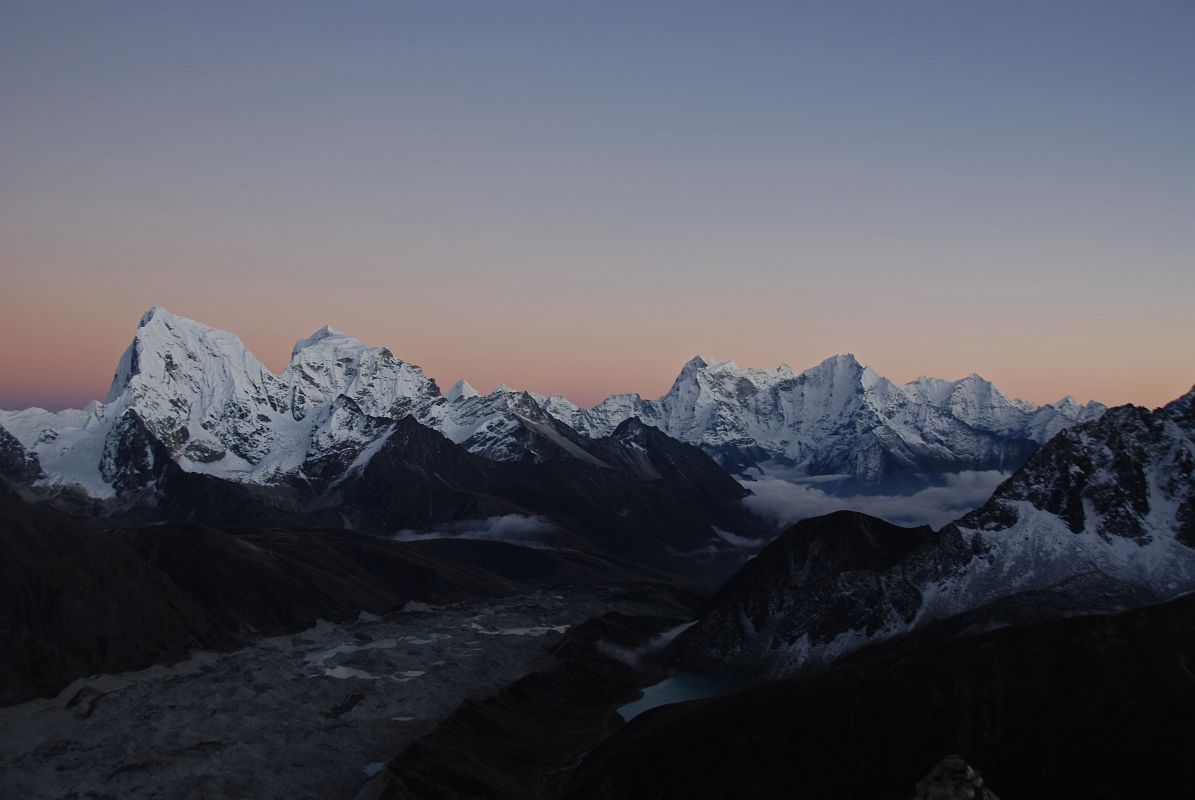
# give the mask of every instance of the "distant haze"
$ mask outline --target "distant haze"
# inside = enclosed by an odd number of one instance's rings
[[[1015,397],[1161,405],[1195,384],[1195,47],[1195,3],[1094,2],[716,3],[92,4],[4,3],[0,22],[0,407],[79,405],[104,395],[118,356],[151,304],[236,332],[270,368],[281,370],[294,341],[327,323],[420,365],[446,388],[462,376],[484,391],[502,382],[590,405],[619,390],[659,396],[692,354],[799,370],[846,351],[894,380],[981,374]]]

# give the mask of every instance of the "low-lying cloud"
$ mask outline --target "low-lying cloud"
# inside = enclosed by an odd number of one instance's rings
[[[718,538],[734,547],[739,548],[757,549],[767,542],[767,541],[758,539],[741,536],[729,531],[714,527],[714,530]]]
[[[803,519],[842,510],[860,511],[900,525],[928,525],[939,528],[983,504],[999,484],[1008,477],[1008,473],[993,471],[965,471],[944,476],[945,484],[926,488],[912,495],[867,495],[837,496],[826,493],[810,483],[770,479],[743,481],[743,485],[753,493],[742,502],[747,509],[784,527]]]
[[[649,654],[661,650],[677,637],[682,632],[693,625],[696,621],[691,621],[680,625],[652,637],[647,643],[635,648],[626,648],[608,641],[604,638],[598,640],[595,645],[595,649],[602,654],[620,661],[637,670],[644,657]]]
[[[412,542],[434,539],[463,539],[489,541],[500,541],[540,549],[549,549],[553,547],[552,540],[553,526],[539,517],[516,514],[508,514],[484,519],[459,521],[437,526],[429,530],[403,529],[389,537],[397,541]]]

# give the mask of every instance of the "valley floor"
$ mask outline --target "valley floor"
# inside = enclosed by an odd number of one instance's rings
[[[484,696],[525,674],[553,662],[548,649],[569,626],[619,607],[631,612],[640,610],[632,600],[616,600],[599,588],[561,593],[541,592],[502,602],[468,603],[432,608],[417,603],[385,618],[363,615],[357,621],[338,625],[324,622],[301,633],[260,639],[248,647],[226,653],[200,652],[177,664],[77,680],[57,696],[0,709],[0,796],[28,798],[99,798],[110,797],[213,798],[352,797],[386,761],[437,724],[466,698]]]

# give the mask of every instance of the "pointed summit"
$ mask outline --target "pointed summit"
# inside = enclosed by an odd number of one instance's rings
[[[681,374],[690,373],[700,371],[714,372],[726,370],[727,371],[739,371],[737,364],[733,361],[721,361],[703,356],[697,355],[692,358],[682,367]]]
[[[449,402],[456,402],[460,400],[465,400],[477,397],[481,394],[473,387],[466,380],[462,378],[454,384],[445,396]]]
[[[282,375],[283,380],[294,389],[291,411],[296,420],[304,418],[310,408],[330,405],[341,393],[355,401],[363,413],[371,416],[398,417],[431,403],[440,398],[439,388],[419,368],[396,357],[389,348],[368,345],[349,335],[325,325],[305,339],[299,340],[295,345],[290,363]]]
[[[157,305],[152,305],[141,317],[138,327],[144,327],[156,318],[173,316],[165,309]]]
[[[204,331],[215,331],[219,330],[200,322],[172,313],[160,305],[153,305],[142,315],[138,324],[138,332],[135,336],[140,336],[142,329],[154,327],[160,325],[169,328],[180,327],[186,327]]]
[[[835,391],[844,397],[859,387],[867,388],[873,386],[880,378],[873,370],[862,365],[853,354],[847,353],[830,356],[815,366],[801,373],[798,377],[802,382],[835,387]]]
[[[292,359],[304,350],[325,340],[332,338],[338,338],[353,339],[346,334],[327,325],[325,325],[306,338],[297,341],[292,349]]]
[[[709,374],[727,362],[721,362],[698,355],[692,358],[684,364],[673,383],[668,394],[675,394],[683,391],[686,385],[701,385],[707,381],[700,376]]]
[[[853,353],[839,354],[833,355],[825,359],[812,369],[814,370],[827,369],[839,370],[848,369],[862,369],[863,365],[861,364]]]
[[[113,402],[135,378],[139,377],[153,385],[180,379],[185,374],[194,377],[195,371],[205,359],[230,359],[237,363],[248,361],[257,369],[262,369],[238,337],[233,334],[172,313],[155,304],[141,316],[132,341],[119,360],[106,401]]]

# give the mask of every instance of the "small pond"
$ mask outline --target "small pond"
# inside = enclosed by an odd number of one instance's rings
[[[628,721],[648,710],[663,705],[710,697],[750,686],[759,681],[739,677],[711,675],[686,672],[680,672],[673,676],[644,689],[642,697],[617,709],[620,715]]]

